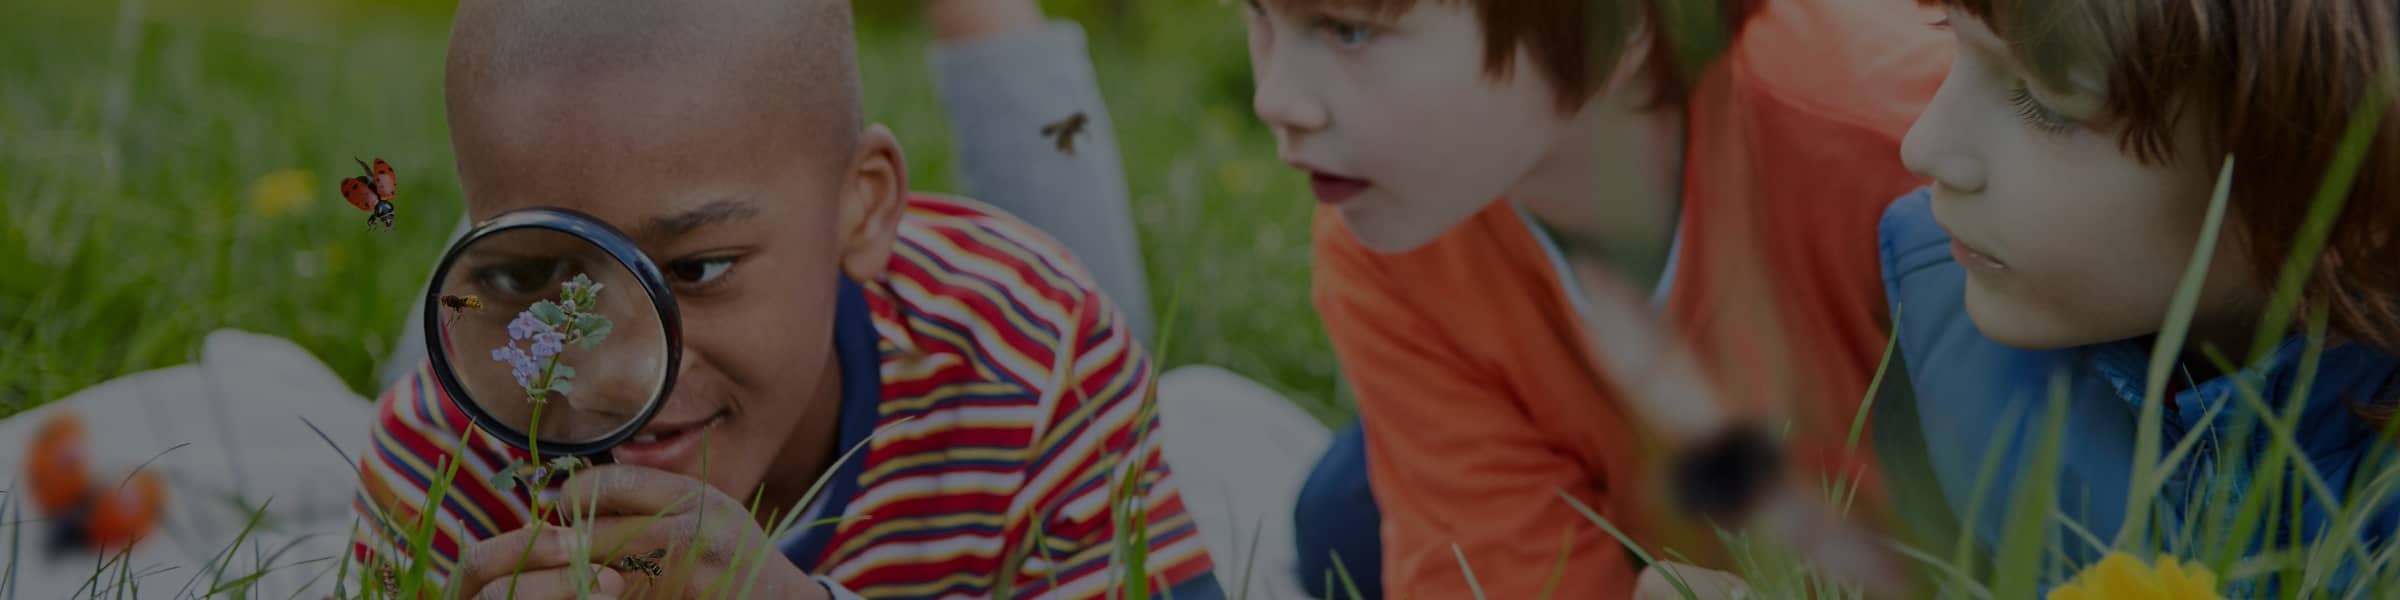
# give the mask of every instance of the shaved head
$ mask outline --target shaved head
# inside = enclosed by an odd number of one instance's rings
[[[682,349],[673,388],[654,422],[708,430],[693,451],[654,454],[638,464],[702,481],[735,498],[752,498],[754,490],[780,510],[794,507],[837,456],[841,379],[831,342],[842,281],[876,282],[892,256],[909,196],[905,160],[889,128],[863,123],[850,0],[462,0],[457,8],[446,70],[446,109],[460,187],[470,221],[530,208],[568,209],[623,231],[655,265],[678,310]]]
[[[678,149],[682,152],[738,151],[727,159],[779,162],[804,155],[824,168],[841,168],[863,124],[850,5],[846,0],[464,0],[457,6],[446,70],[446,104],[461,175],[472,188],[477,177],[522,172],[520,161],[532,154],[593,169],[626,167],[597,155],[580,162],[575,155],[607,146],[680,141],[712,147]]]

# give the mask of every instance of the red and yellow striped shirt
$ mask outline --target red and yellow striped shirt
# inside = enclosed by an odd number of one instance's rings
[[[1146,522],[1149,587],[1184,599],[1221,597],[1207,554],[1161,454],[1155,412],[1142,410],[1155,373],[1146,355],[1085,270],[1052,238],[986,205],[958,198],[923,195],[910,198],[886,277],[866,285],[844,283],[836,317],[836,348],[844,378],[840,448],[866,442],[864,450],[828,475],[820,517],[841,519],[784,542],[785,556],[822,579],[866,598],[983,597],[993,594],[1004,561],[1026,556],[1009,588],[1020,597],[1095,598],[1107,595],[1116,530],[1111,488],[1137,472]],[[455,449],[463,458],[432,523],[429,572],[448,574],[464,546],[523,526],[530,515],[528,491],[494,489],[490,475],[523,454],[481,434],[458,450],[469,423],[421,367],[381,395],[371,454],[362,458],[358,509],[364,522],[351,554],[361,564],[404,563],[410,555],[399,534],[418,524],[428,490]]]

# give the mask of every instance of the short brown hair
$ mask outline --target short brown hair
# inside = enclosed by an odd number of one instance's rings
[[[2228,153],[2236,158],[2228,211],[2239,220],[2232,233],[2248,243],[2248,261],[2265,282],[2276,282],[2312,199],[2336,157],[2353,116],[2377,102],[2386,115],[2376,124],[2343,207],[2303,290],[2303,306],[2325,305],[2333,335],[2400,353],[2400,247],[2393,231],[2400,226],[2400,115],[2395,115],[2395,45],[2400,34],[2400,9],[2388,0],[2175,0],[1942,0],[1988,23],[2042,82],[2063,89],[2068,72],[2093,69],[2105,77],[2106,111],[2126,151],[2150,162],[2197,160],[2212,165]],[[2178,128],[2193,126],[2201,136],[2202,156],[2173,156],[2171,140]]]
[[[1432,0],[1438,2],[1471,4],[1480,19],[1485,41],[1485,68],[1488,76],[1507,77],[1513,74],[1518,47],[1529,49],[1537,70],[1555,86],[1560,110],[1572,110],[1591,98],[1611,76],[1619,52],[1636,33],[1651,33],[1646,64],[1654,91],[1653,105],[1677,105],[1683,102],[1699,65],[1736,34],[1758,0]],[[1263,0],[1268,4],[1288,6],[1322,5],[1358,9],[1386,17],[1407,12],[1422,0]]]

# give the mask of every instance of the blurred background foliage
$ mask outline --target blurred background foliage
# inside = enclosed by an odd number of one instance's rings
[[[425,276],[461,211],[441,107],[441,68],[451,0],[30,0],[0,23],[0,418],[126,373],[196,361],[202,335],[232,327],[289,338],[311,351],[362,395],[374,395],[374,368],[389,354]],[[1048,0],[1046,11],[1084,24],[1119,137],[1161,326],[1174,328],[1170,347],[1156,349],[1166,366],[1211,363],[1260,379],[1329,423],[1348,419],[1329,347],[1307,301],[1310,203],[1302,179],[1278,163],[1270,135],[1250,116],[1248,68],[1238,6],[1214,0]],[[919,188],[956,192],[950,143],[924,54],[930,42],[914,0],[858,2],[868,114],[899,132]],[[402,173],[397,231],[370,233],[334,187],[358,168],[352,158],[387,157]]]

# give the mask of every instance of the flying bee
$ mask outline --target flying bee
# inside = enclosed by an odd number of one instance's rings
[[[442,295],[439,299],[440,304],[451,311],[451,317],[445,322],[445,326],[452,324],[468,310],[482,311],[484,304],[479,297],[472,295]]]
[[[637,571],[651,578],[656,578],[663,575],[663,568],[659,562],[665,555],[667,549],[661,548],[638,555],[627,555],[620,558],[612,565],[621,570]]]
[[[1082,111],[1078,111],[1063,119],[1046,125],[1041,130],[1041,135],[1047,138],[1053,139],[1059,152],[1070,157],[1075,155],[1074,143],[1077,136],[1084,134],[1089,122],[1088,116]]]

